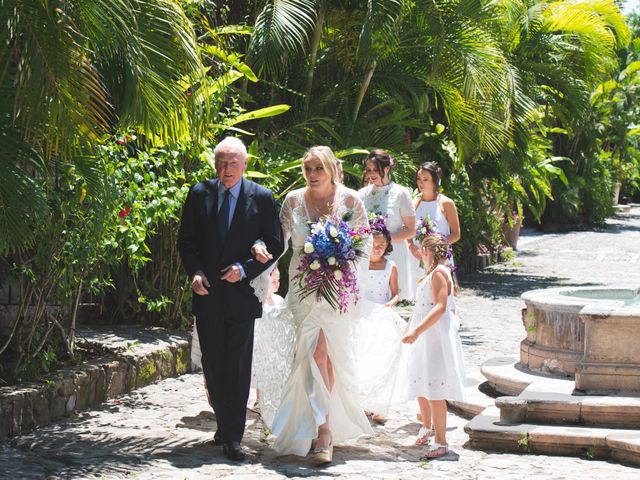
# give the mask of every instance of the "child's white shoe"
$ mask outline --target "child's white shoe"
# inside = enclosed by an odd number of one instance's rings
[[[435,442],[428,447],[421,458],[425,460],[437,458],[444,456],[448,454],[448,444],[440,444]]]
[[[419,431],[417,437],[415,441],[415,445],[421,446],[423,445],[427,445],[429,441],[429,439],[433,434],[432,430],[426,427],[422,426]]]

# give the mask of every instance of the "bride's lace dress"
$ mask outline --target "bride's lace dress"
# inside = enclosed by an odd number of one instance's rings
[[[288,193],[280,213],[285,240],[291,239],[293,252],[289,268],[289,290],[282,313],[284,320],[290,315],[295,328],[295,354],[287,380],[282,387],[282,368],[274,365],[261,365],[258,369],[261,402],[271,410],[275,401],[279,405],[272,422],[268,415],[263,418],[277,437],[273,448],[280,454],[292,454],[304,456],[308,453],[313,439],[317,437],[317,428],[324,423],[327,413],[335,444],[373,432],[359,402],[359,396],[355,357],[356,343],[355,333],[359,317],[358,305],[352,304],[345,313],[341,314],[335,310],[324,300],[316,300],[315,296],[309,296],[301,300],[296,282],[292,280],[296,275],[304,243],[309,231],[308,221],[318,221],[318,215],[310,215],[311,209],[306,206],[305,188]],[[336,213],[347,220],[352,228],[367,226],[368,222],[366,211],[356,192],[340,185],[337,189],[334,204]],[[326,387],[313,356],[320,332],[324,332],[336,382],[331,392]],[[271,332],[279,337],[275,349],[287,351],[286,343],[287,329],[283,327],[280,332]],[[355,268],[367,268],[371,242],[369,238],[362,247],[366,255]],[[282,358],[281,353],[274,358]]]

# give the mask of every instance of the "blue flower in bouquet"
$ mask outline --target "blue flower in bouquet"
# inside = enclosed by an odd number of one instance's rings
[[[370,233],[367,228],[355,230],[351,229],[346,222],[336,216],[324,216],[317,222],[310,225],[310,233],[306,238],[297,274],[294,278],[298,283],[299,290],[303,298],[313,294],[318,299],[324,299],[334,308],[342,312],[346,311],[350,301],[357,302],[359,297],[355,272],[355,262],[363,253],[362,248],[363,240]]]

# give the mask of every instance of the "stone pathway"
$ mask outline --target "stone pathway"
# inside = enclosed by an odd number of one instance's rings
[[[210,444],[216,424],[204,397],[201,374],[189,374],[178,378],[165,380],[58,423],[0,444],[0,479],[71,478],[201,479],[208,478],[252,479],[257,478],[391,478],[519,479],[523,478],[581,480],[594,478],[640,479],[640,470],[613,463],[566,457],[505,454],[467,450],[463,447],[467,438],[463,430],[466,420],[450,414],[448,436],[452,452],[444,458],[428,462],[419,462],[420,450],[410,445],[419,426],[415,421],[416,402],[394,407],[387,425],[375,428],[375,436],[336,448],[333,465],[320,469],[297,457],[275,457],[267,445],[260,420],[254,415],[249,416],[245,445],[250,454],[247,462],[237,465],[226,460],[220,449]],[[483,361],[496,356],[516,356],[524,332],[520,318],[521,301],[518,296],[525,290],[561,285],[587,285],[620,282],[640,284],[640,207],[634,207],[631,212],[610,220],[606,230],[550,234],[525,233],[515,260],[463,278],[463,293],[458,303],[462,321],[462,336],[469,374],[473,379]]]

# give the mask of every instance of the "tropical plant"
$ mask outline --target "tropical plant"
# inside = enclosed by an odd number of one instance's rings
[[[596,128],[601,142],[602,156],[610,166],[615,182],[624,183],[629,192],[640,190],[640,105],[637,100],[640,95],[640,16],[632,14],[629,18],[630,26],[634,27],[632,42],[625,48],[619,51],[620,65],[611,78],[599,84],[591,95],[591,102],[597,114],[597,123]]]
[[[0,142],[0,159],[2,171],[8,174],[0,176],[0,254],[32,244],[37,224],[47,218],[46,184],[60,168],[73,168],[84,181],[89,194],[99,194],[102,173],[92,156],[93,143],[105,141],[118,128],[135,127],[152,141],[189,136],[200,130],[199,116],[188,114],[190,100],[185,94],[180,80],[188,77],[195,83],[203,72],[192,28],[178,4],[171,0],[93,0],[55,1],[33,0],[1,0],[0,17],[3,21],[0,37],[0,131],[5,141]]]

